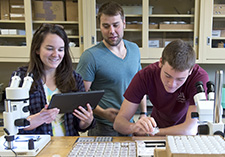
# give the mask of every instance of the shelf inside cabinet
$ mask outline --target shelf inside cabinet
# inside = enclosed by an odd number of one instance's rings
[[[192,32],[195,30],[191,29],[149,29],[150,32]]]
[[[23,35],[0,35],[1,38],[25,38],[27,36]]]
[[[148,16],[151,17],[186,17],[184,18],[190,17],[194,17],[194,15],[192,14],[152,14]]]
[[[79,36],[68,35],[68,38],[79,38]]]
[[[125,14],[125,17],[142,17],[142,15],[136,14]]]
[[[141,29],[126,29],[123,31],[132,32],[138,32],[143,30]]]
[[[225,15],[213,15],[213,18],[225,18]]]
[[[212,37],[213,40],[225,40],[225,37]]]
[[[25,23],[25,21],[23,20],[0,20],[0,23],[10,23],[8,24],[13,23]]]
[[[40,21],[34,20],[33,23],[36,24],[48,23],[57,24],[79,24],[79,22],[77,21]]]

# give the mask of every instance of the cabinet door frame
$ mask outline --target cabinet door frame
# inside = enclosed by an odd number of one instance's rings
[[[213,12],[214,0],[207,1],[203,0],[201,0],[201,15],[200,20],[201,18],[200,25],[200,29],[201,27],[200,34],[201,36],[200,41],[201,45],[200,49],[202,61],[202,63],[213,63],[220,64],[220,63],[224,64],[225,62],[225,48],[211,48],[212,46],[212,38],[213,20]]]

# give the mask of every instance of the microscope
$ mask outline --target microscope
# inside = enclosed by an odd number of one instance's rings
[[[6,95],[5,106],[5,110],[3,113],[4,130],[6,134],[6,135],[1,137],[0,140],[0,154],[3,156],[10,156],[16,154],[14,153],[32,156],[37,154],[50,140],[50,135],[17,135],[19,129],[23,129],[24,128],[29,127],[30,123],[27,119],[27,118],[30,114],[28,106],[29,106],[29,91],[33,81],[32,76],[32,74],[27,74],[23,81],[22,87],[19,87],[21,80],[19,74],[15,73],[15,74],[12,78],[10,86],[5,89]],[[38,142],[35,143],[34,140]]]
[[[222,70],[218,70],[217,72],[216,70],[216,75],[215,80],[216,86],[214,86],[214,85],[211,81],[207,82],[207,96],[206,98],[204,87],[203,89],[203,84],[201,81],[196,83],[197,93],[194,97],[194,100],[197,107],[197,112],[193,112],[191,116],[192,116],[192,118],[199,118],[198,134],[203,135],[220,135],[224,137],[224,122],[223,124],[222,119],[223,109],[221,104],[222,92],[223,72]]]

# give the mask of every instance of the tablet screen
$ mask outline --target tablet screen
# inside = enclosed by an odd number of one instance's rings
[[[63,93],[55,94],[52,97],[48,108],[56,108],[60,109],[60,113],[71,113],[80,106],[84,107],[86,110],[87,106],[87,102],[88,103],[91,105],[92,109],[96,109],[95,108],[98,104],[104,93],[104,90],[98,90],[98,91],[80,92]]]

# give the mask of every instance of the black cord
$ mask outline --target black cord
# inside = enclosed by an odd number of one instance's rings
[[[4,144],[7,142],[5,141],[3,145],[8,149],[10,149],[15,155],[15,157],[17,157],[17,153],[11,148],[10,148]]]

